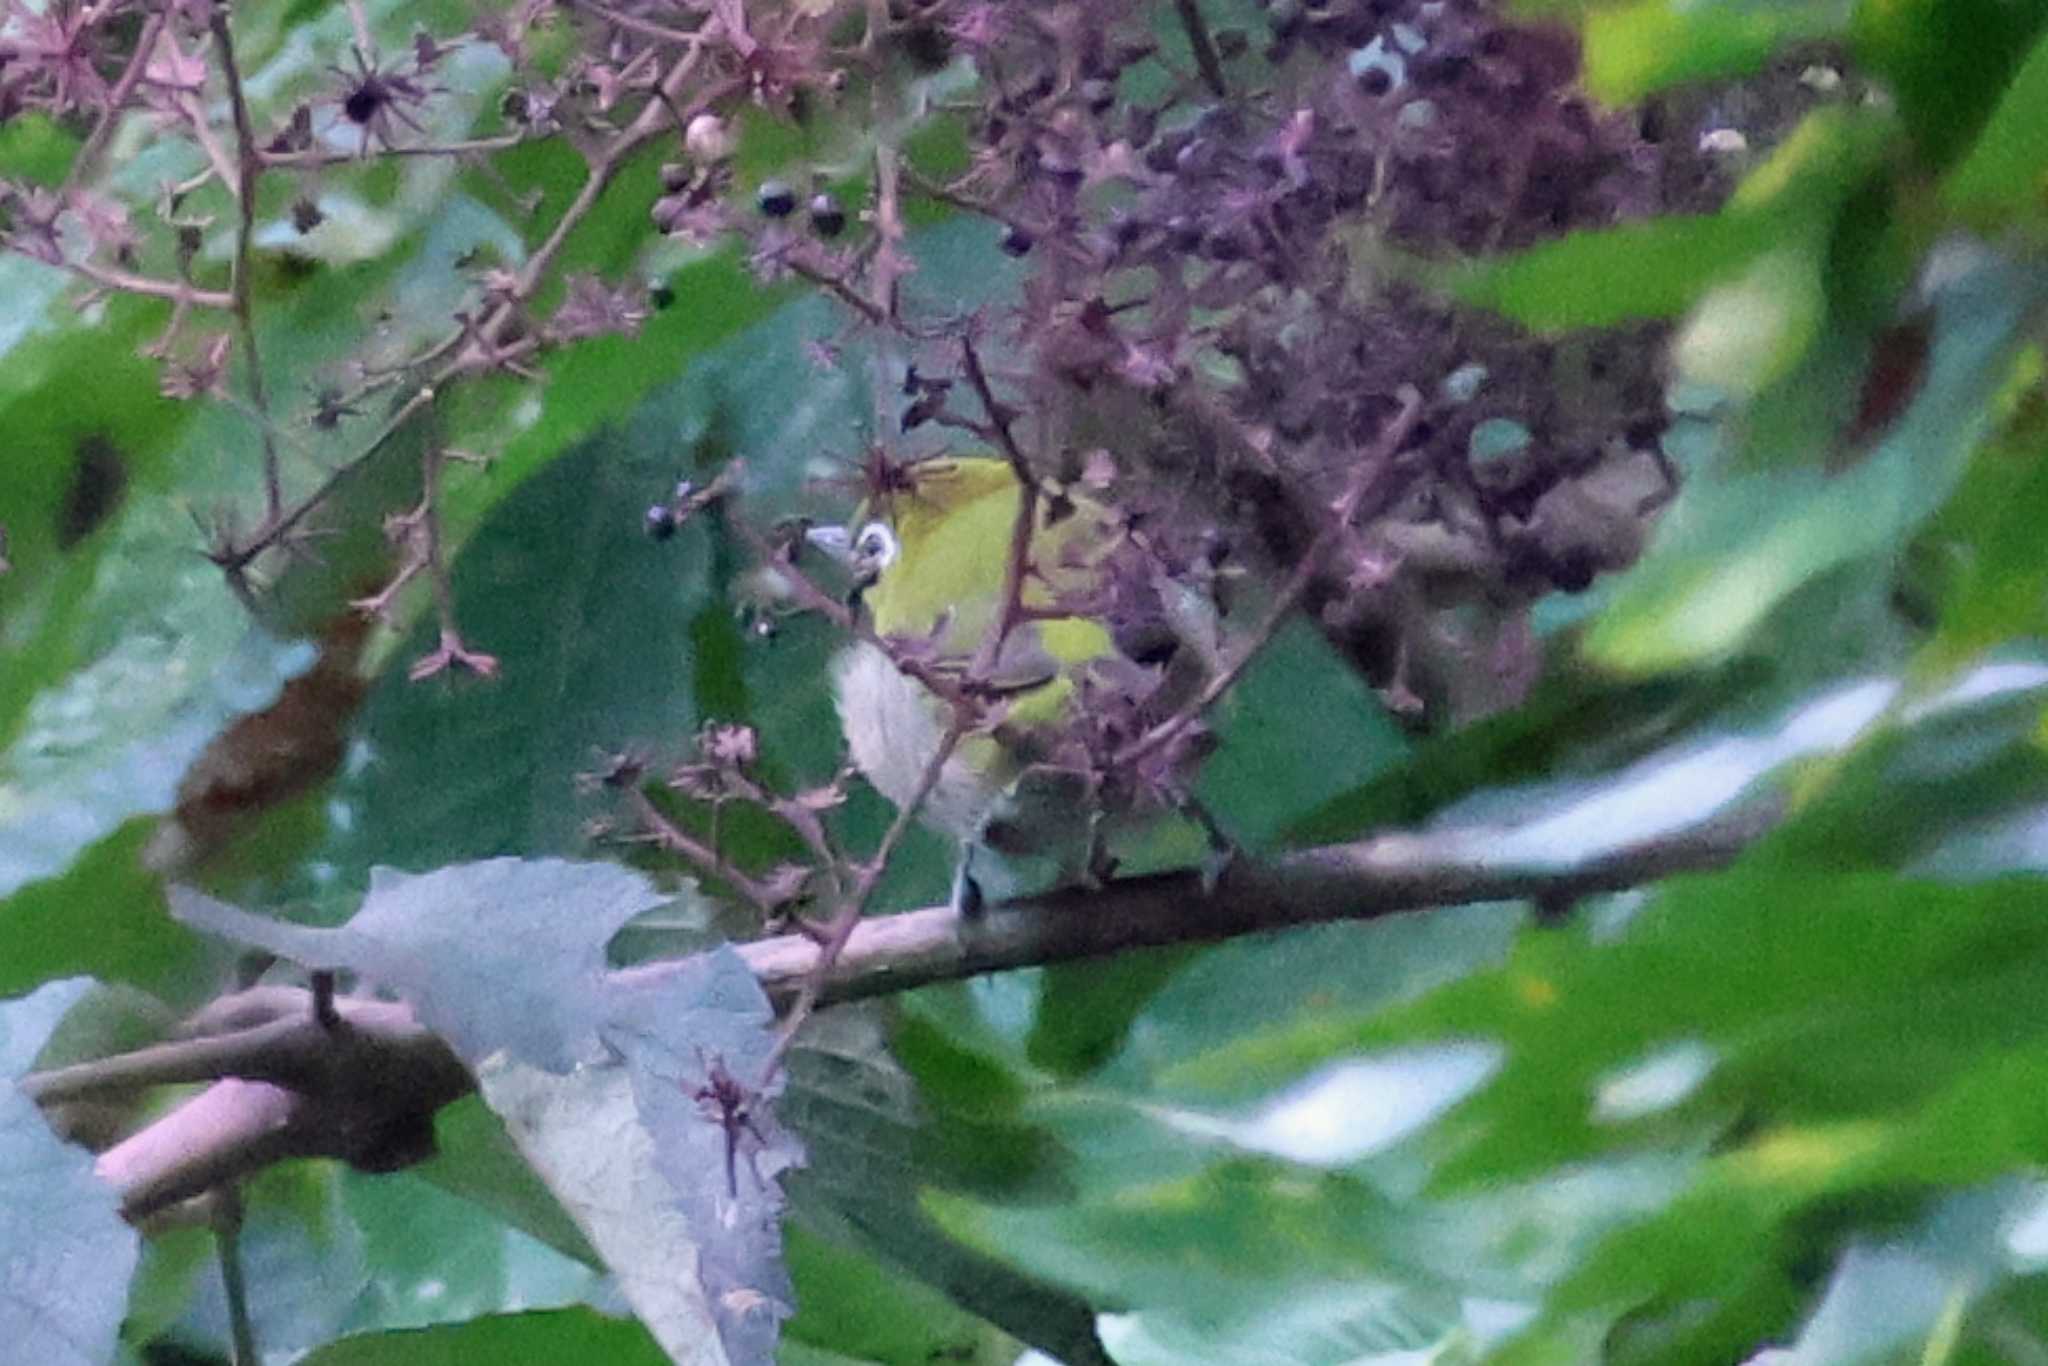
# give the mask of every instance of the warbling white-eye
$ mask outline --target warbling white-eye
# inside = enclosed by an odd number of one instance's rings
[[[1106,826],[1125,813],[1102,809],[1101,792],[1079,776],[1038,762],[1071,717],[1090,667],[1124,659],[1109,623],[1086,613],[1113,530],[1107,510],[1082,496],[1047,489],[1040,491],[1022,598],[1029,619],[1013,624],[983,683],[1004,709],[993,731],[962,736],[918,810],[922,820],[961,842],[962,856],[954,887],[955,908],[974,910],[983,894],[1010,897],[1050,872],[1056,882],[1095,874]],[[902,487],[863,505],[851,527],[814,527],[809,538],[844,563],[863,586],[860,602],[877,636],[898,641],[942,669],[964,673],[980,651],[1002,605],[1022,487],[1008,462],[978,456],[928,460],[900,468]],[[842,650],[833,667],[838,710],[854,763],[873,786],[900,808],[913,800],[952,719],[950,706],[873,644],[857,641]]]

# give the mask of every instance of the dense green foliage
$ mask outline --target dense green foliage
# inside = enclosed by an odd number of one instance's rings
[[[172,1086],[38,1109],[22,1077],[174,1037],[177,1021],[234,988],[330,970],[398,997],[471,1069],[477,1094],[434,1097],[433,1134],[372,1134],[340,1161],[266,1161],[240,1185],[237,1252],[262,1353],[333,1366],[474,1362],[1090,1363],[1729,1363],[1997,1363],[2048,1359],[2048,235],[2048,6],[2027,0],[1523,1],[1519,15],[1574,26],[1593,97],[1684,112],[1812,67],[1827,73],[1739,157],[1734,190],[1711,206],[1449,253],[1339,225],[1351,287],[1426,291],[1567,358],[1589,328],[1650,326],[1669,418],[1647,443],[1683,480],[1635,561],[1569,593],[1499,580],[1443,612],[1530,620],[1531,685],[1510,705],[1418,719],[1328,612],[1289,621],[1220,706],[1198,793],[1251,859],[1398,830],[1445,835],[1459,866],[1545,893],[987,974],[818,1012],[745,1123],[710,1091],[714,1067],[768,1067],[768,1002],[727,942],[761,933],[738,897],[617,824],[620,754],[675,761],[708,722],[751,726],[764,780],[792,792],[830,782],[842,759],[826,664],[841,635],[819,615],[762,616],[756,548],[717,506],[661,539],[643,534],[649,505],[742,459],[747,517],[845,512],[836,460],[885,442],[905,348],[832,291],[762,266],[760,238],[690,248],[649,228],[678,135],[638,150],[579,216],[531,304],[558,320],[578,276],[657,285],[647,316],[532,358],[368,396],[332,424],[305,415],[479,304],[478,272],[528,261],[587,181],[571,139],[533,139],[460,157],[348,157],[255,203],[247,313],[274,414],[254,415],[242,369],[182,399],[145,348],[171,323],[169,299],[86,287],[32,250],[33,188],[62,185],[95,120],[29,108],[1,119],[0,297],[0,1354],[49,1363],[224,1361],[232,1331],[207,1208],[188,1204],[132,1227],[91,1156],[195,1094]],[[878,145],[933,181],[959,171],[979,86],[967,60],[901,80],[915,100],[847,99],[799,121],[734,101],[736,203],[772,174],[870,205]],[[331,92],[360,21],[389,52],[479,23],[467,5],[251,3],[232,7],[242,77],[265,127]],[[1035,308],[1049,250],[931,194],[905,207],[903,291],[934,316]],[[520,64],[474,41],[436,63],[422,138],[504,137],[508,90],[562,68],[582,5],[473,7],[534,19]],[[134,114],[94,183],[141,222],[207,155]],[[341,470],[308,541],[224,575],[221,552],[264,523],[263,425],[274,427],[292,499]],[[191,280],[224,291],[238,226],[218,183],[163,213],[192,225]],[[1705,828],[1738,844],[1642,885],[1581,896],[1575,878],[1614,855],[1684,846]],[[881,875],[874,915],[943,899],[949,851],[913,830]],[[755,876],[806,854],[786,825],[735,804],[720,849]],[[431,506],[437,559],[377,624],[360,611],[415,545],[389,519]],[[872,851],[892,812],[856,782],[828,819],[843,848]],[[1227,393],[1257,387],[1220,342],[1175,360]],[[1218,33],[1279,30],[1283,5],[1203,4]],[[417,677],[451,628],[495,666]],[[1144,406],[1093,418],[1119,450],[1165,420]],[[1237,90],[1271,78],[1259,43],[1221,45]],[[1196,89],[1189,35],[1158,6],[1161,50]],[[705,813],[660,789],[652,800],[698,834]],[[604,966],[671,966],[660,990]],[[5,5],[13,38],[45,7]]]

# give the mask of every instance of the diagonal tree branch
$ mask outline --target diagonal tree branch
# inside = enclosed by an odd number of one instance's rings
[[[942,906],[858,921],[834,956],[812,938],[797,933],[740,945],[737,950],[779,1008],[788,1010],[808,994],[819,1006],[847,1002],[1000,970],[1106,956],[1140,948],[1211,942],[1316,923],[1369,919],[1451,905],[1526,898],[1545,906],[1727,865],[1777,824],[1782,806],[1769,798],[1733,808],[1692,827],[1614,848],[1574,866],[1536,868],[1506,864],[1488,852],[1513,831],[1471,828],[1402,832],[1231,865],[1208,893],[1193,871],[1122,881],[999,905],[969,918]],[[391,1170],[429,1155],[433,1112],[471,1091],[474,1082],[457,1056],[401,1003],[351,998],[333,1000],[334,1023],[322,1023],[309,991],[271,986],[217,1002],[196,1024],[214,1033],[25,1077],[18,1085],[44,1106],[158,1084],[211,1081],[206,1089],[100,1155],[97,1170],[121,1192],[123,1213],[136,1221],[284,1159],[333,1157],[368,1170]],[[675,960],[615,971],[614,984],[642,990],[681,970]]]

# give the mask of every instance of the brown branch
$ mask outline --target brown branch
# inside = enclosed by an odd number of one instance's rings
[[[1401,832],[1259,860],[1237,860],[1205,894],[1202,873],[1192,871],[1113,881],[1097,889],[1074,888],[989,909],[972,919],[941,906],[865,920],[832,965],[817,998],[825,1006],[1003,970],[1113,955],[1134,949],[1202,943],[1339,920],[1366,920],[1446,906],[1519,899],[1557,902],[1724,866],[1777,824],[1782,808],[1768,800],[1738,808],[1684,830],[1643,840],[1567,868],[1519,868],[1501,864],[1485,851],[1512,831]],[[775,1002],[789,1002],[821,961],[818,946],[799,934],[739,945],[738,951]],[[613,977],[642,987],[677,970],[659,963],[620,970]]]
[[[1203,943],[1341,920],[1368,920],[1444,906],[1523,898],[1550,905],[1727,865],[1777,824],[1783,804],[1769,799],[1730,809],[1697,825],[1612,849],[1571,867],[1515,867],[1490,853],[1515,833],[1498,827],[1396,833],[1229,866],[1209,891],[1195,872],[1131,879],[999,905],[971,918],[943,906],[859,920],[835,953],[801,933],[739,945],[737,950],[777,1007],[792,1011],[811,988],[818,1008],[996,971],[1107,956],[1136,949]],[[27,1077],[19,1085],[42,1104],[212,1076],[223,1078],[101,1155],[97,1170],[121,1192],[123,1213],[137,1220],[289,1157],[329,1157],[384,1171],[426,1154],[400,1142],[473,1087],[471,1075],[444,1042],[422,1028],[406,1005],[358,998],[336,999],[337,1024],[321,1025],[306,991],[269,986],[215,1003],[204,1021],[229,1032],[207,1049],[195,1039]],[[635,992],[658,986],[685,969],[679,959],[615,970],[608,980]]]

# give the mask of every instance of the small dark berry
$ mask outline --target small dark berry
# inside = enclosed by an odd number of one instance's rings
[[[656,283],[650,287],[648,297],[653,308],[658,311],[666,310],[676,302],[676,295],[674,289],[666,283]]]
[[[674,511],[668,504],[654,504],[649,507],[645,515],[645,530],[650,537],[657,541],[665,541],[673,536],[677,528],[677,519]]]
[[[797,197],[795,192],[787,183],[776,180],[769,180],[761,183],[757,191],[757,206],[760,212],[768,217],[780,219],[788,216],[796,209]]]
[[[1011,225],[1004,232],[1000,244],[1002,251],[1013,257],[1021,257],[1027,254],[1035,244],[1035,239],[1030,232],[1019,226]]]
[[[819,192],[810,200],[808,208],[811,224],[815,232],[822,237],[831,238],[838,236],[847,226],[847,215],[836,197],[829,192]]]
[[[324,221],[325,215],[315,202],[309,198],[301,197],[292,204],[290,212],[291,221],[296,232],[303,234],[311,231]]]
[[[1369,97],[1377,97],[1385,94],[1392,87],[1393,81],[1391,73],[1381,66],[1366,67],[1356,79],[1360,90]]]

